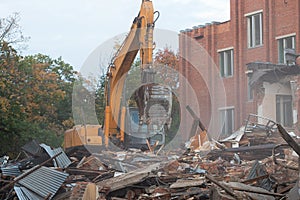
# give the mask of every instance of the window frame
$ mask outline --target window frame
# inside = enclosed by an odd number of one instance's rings
[[[220,108],[219,111],[219,118],[221,127],[220,134],[220,135],[225,136],[232,134],[235,130],[235,108],[233,107],[227,107],[223,108]],[[231,132],[227,129],[229,129],[228,122],[229,122],[227,118],[228,114],[229,111],[233,112],[231,114],[232,119],[231,120],[231,128],[232,128]],[[224,115],[223,112],[224,114],[225,112],[225,117]],[[224,116],[224,120],[223,117],[223,115]]]
[[[234,48],[232,47],[228,47],[230,48],[221,49],[216,52],[218,52],[219,62],[220,76],[223,78],[228,78],[233,77],[234,73]],[[231,61],[230,64],[230,70],[229,69],[228,62],[229,54],[230,56]],[[231,73],[229,75],[229,70]]]
[[[292,33],[292,34],[285,35],[274,38],[277,40],[278,50],[278,63],[281,64],[287,64],[286,59],[284,53],[285,49],[287,49],[286,44],[287,46],[287,39],[292,39],[292,48],[288,48],[291,49],[296,49],[296,33]]]
[[[253,48],[263,46],[263,11],[261,10],[250,13],[244,15],[247,17],[247,36],[248,48]],[[259,40],[260,38],[259,44],[256,44],[257,37],[256,36],[256,28],[255,17],[258,16],[259,16],[259,31],[260,29],[259,36]]]
[[[276,96],[275,104],[276,106],[276,121],[286,127],[292,127],[293,125],[293,100],[292,95],[287,95],[279,94],[277,95]],[[290,105],[290,110],[289,112],[287,111],[285,106],[287,105],[288,102]],[[279,104],[278,106],[278,102],[279,100]]]

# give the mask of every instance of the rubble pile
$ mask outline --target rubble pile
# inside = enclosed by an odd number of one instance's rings
[[[19,199],[24,200],[55,199],[59,200],[66,199],[110,199],[114,200],[131,199],[149,200],[154,199],[258,199],[298,199],[298,182],[299,178],[298,159],[297,138],[287,135],[285,130],[278,126],[279,132],[260,134],[259,139],[262,143],[256,140],[251,131],[247,137],[247,132],[234,134],[228,138],[214,143],[215,149],[205,154],[200,147],[187,150],[182,156],[172,153],[162,155],[158,152],[151,150],[143,152],[135,149],[119,152],[104,150],[92,154],[79,148],[65,152],[60,148],[52,148],[46,145],[33,141],[22,147],[25,158],[12,160],[5,156],[0,159],[1,178],[0,183],[0,199]]]

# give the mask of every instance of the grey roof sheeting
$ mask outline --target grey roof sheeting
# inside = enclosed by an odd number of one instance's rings
[[[42,200],[45,199],[32,192],[24,187],[20,186],[14,186],[14,189],[17,195],[19,200]]]
[[[44,144],[40,144],[41,147],[47,152],[50,157],[52,157],[57,154],[61,152],[63,152],[53,160],[55,168],[56,167],[65,168],[69,166],[71,163],[70,159],[68,157],[65,153],[61,147],[52,150],[50,146]]]
[[[70,160],[61,147],[60,147],[58,148],[57,148],[53,150],[54,154],[55,155],[56,155],[61,152],[63,152],[60,155],[55,158],[56,161],[58,166],[61,168],[65,168],[69,166],[71,163],[71,161]]]
[[[21,172],[18,166],[16,165],[11,165],[9,166],[1,167],[2,174],[5,176],[17,176],[21,174]]]
[[[47,154],[51,157],[53,157],[55,155],[53,151],[50,146],[47,145],[42,143],[42,144],[39,145],[47,152]],[[55,168],[56,167],[57,167],[55,160],[53,160]]]
[[[49,168],[45,167],[41,167],[41,168],[33,172],[24,178],[19,181],[18,183],[33,192],[44,198],[51,194],[51,198],[54,196],[68,176],[68,174]]]
[[[14,189],[17,195],[19,200],[29,200],[29,199],[23,192],[21,188],[22,187],[16,186],[14,186]]]

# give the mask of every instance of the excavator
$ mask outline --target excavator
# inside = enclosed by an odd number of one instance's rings
[[[108,66],[105,87],[105,98],[106,104],[104,116],[104,127],[97,125],[78,125],[73,128],[65,132],[64,147],[67,148],[85,145],[109,146],[112,143],[119,146],[141,148],[146,145],[164,145],[166,130],[170,127],[171,119],[172,95],[170,87],[155,82],[156,71],[153,62],[153,53],[155,46],[153,39],[153,35],[155,23],[159,17],[159,12],[154,10],[153,5],[151,0],[142,0],[142,2],[139,13],[134,19],[132,25],[128,34],[113,58],[110,65]],[[139,52],[140,59],[141,63],[140,67],[141,71],[141,76],[140,85],[132,95],[136,103],[133,107],[128,106],[127,102],[124,102],[124,87],[126,83],[126,78]]]

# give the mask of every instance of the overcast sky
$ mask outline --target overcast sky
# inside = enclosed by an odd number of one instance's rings
[[[67,62],[79,69],[87,57],[95,48],[109,39],[115,36],[128,31],[134,18],[138,13],[142,0],[40,0],[0,0],[0,17],[4,18],[15,12],[19,12],[21,19],[20,24],[22,28],[24,35],[30,37],[27,50],[23,51],[23,55],[40,53],[48,55],[54,58],[61,56]],[[230,0],[153,0],[154,9],[160,11],[160,17],[156,24],[156,28],[169,30],[177,32],[181,30],[209,22],[214,21],[227,21],[230,17]]]

